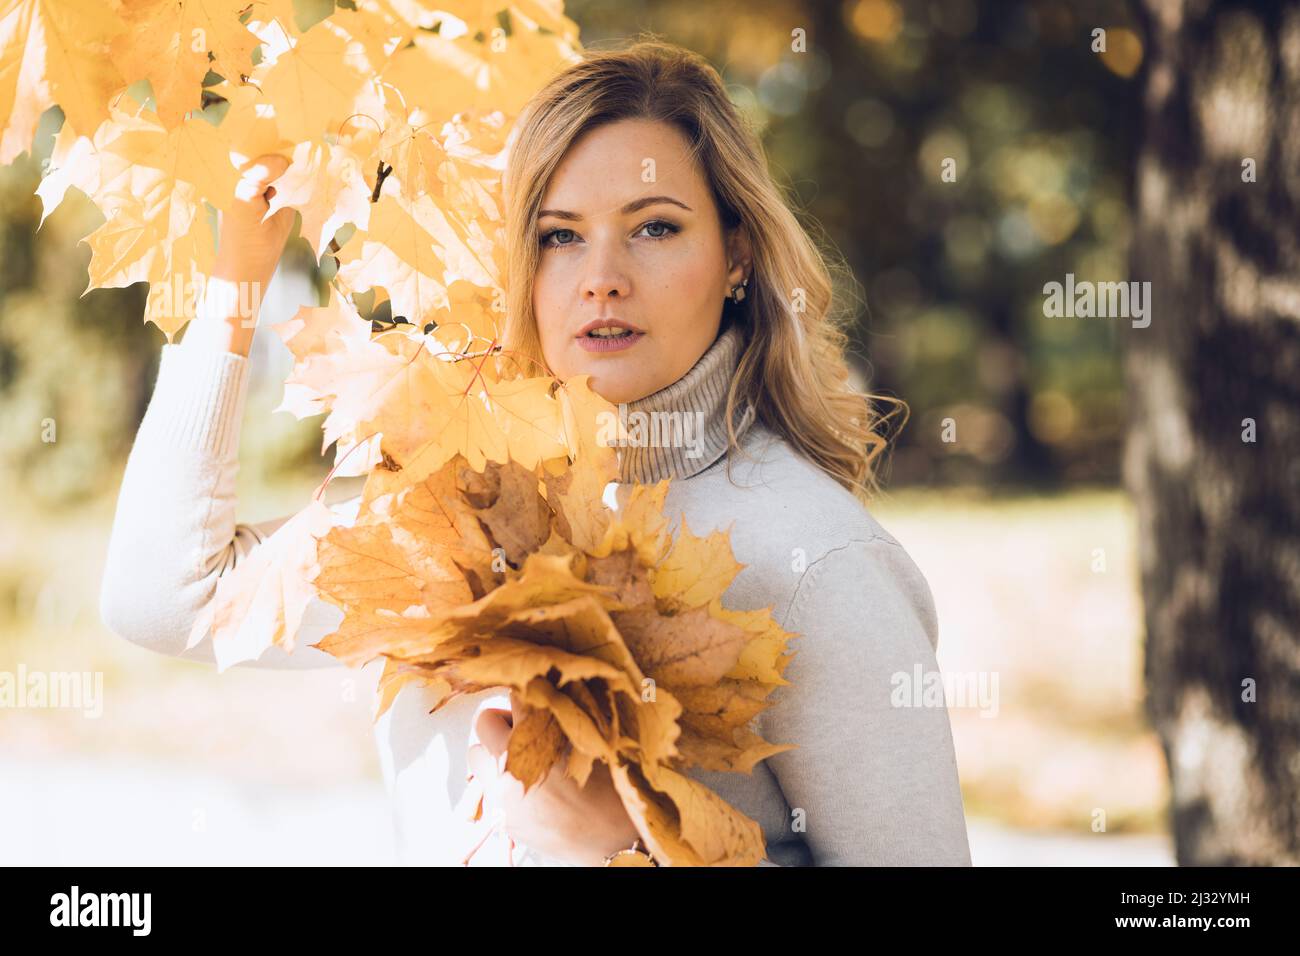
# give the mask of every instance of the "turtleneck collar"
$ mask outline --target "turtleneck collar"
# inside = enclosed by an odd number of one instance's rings
[[[692,368],[672,384],[639,400],[619,405],[619,413],[627,432],[627,444],[618,450],[621,483],[651,484],[666,478],[685,479],[703,471],[726,454],[728,440],[725,416],[727,394],[744,346],[744,332],[734,320],[729,322]],[[753,421],[753,409],[745,406],[736,427],[738,435]]]

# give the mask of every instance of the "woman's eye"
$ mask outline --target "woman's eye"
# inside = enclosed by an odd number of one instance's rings
[[[553,247],[572,244],[568,242],[555,243],[551,241],[553,237],[561,233],[567,233],[572,234],[572,230],[564,229],[554,229],[544,234],[541,238],[541,246],[545,246]]]
[[[641,228],[645,229],[662,228],[664,233],[657,235],[650,235],[649,238],[656,239],[662,239],[678,231],[676,227],[665,221],[656,220],[647,223]]]

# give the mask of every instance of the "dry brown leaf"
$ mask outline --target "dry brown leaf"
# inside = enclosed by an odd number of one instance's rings
[[[706,608],[694,608],[678,615],[666,616],[656,610],[616,611],[612,616],[617,627],[648,677],[669,688],[707,686],[720,680],[734,667],[744,647],[746,636],[743,630],[725,621],[712,617]]]
[[[567,739],[553,711],[547,707],[536,708],[523,704],[515,717],[508,743],[505,770],[523,783],[526,791],[542,781],[564,756]]]

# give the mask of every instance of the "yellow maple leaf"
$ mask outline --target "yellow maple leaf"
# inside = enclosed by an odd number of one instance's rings
[[[202,81],[210,69],[232,80],[252,71],[252,54],[259,41],[237,18],[249,0],[137,0],[122,7],[126,30],[115,37],[111,46],[113,61],[129,80],[148,79],[154,94],[158,118],[168,130],[178,124],[187,112],[202,106]]]
[[[375,66],[368,57],[374,50],[350,34],[334,18],[326,18],[292,41],[288,49],[267,57],[265,71],[257,74],[260,87],[268,98],[279,105],[277,120],[280,131],[293,142],[311,141],[325,134],[338,134],[345,122],[358,113],[377,117],[383,113],[383,101],[374,81]]]
[[[215,594],[193,624],[186,647],[193,647],[210,631],[218,672],[240,662],[257,659],[272,645],[291,651],[305,611],[314,591],[311,585],[317,558],[317,543],[341,518],[315,497],[308,506],[281,525],[228,572],[220,576]]]
[[[724,592],[744,565],[734,559],[728,532],[715,530],[706,536],[697,536],[690,532],[687,521],[683,515],[680,529],[672,547],[655,568],[652,575],[653,590],[662,608],[670,614],[705,605]]]
[[[215,246],[207,220],[197,215],[195,203],[185,187],[178,185],[169,196],[153,191],[148,205],[119,204],[109,220],[83,240],[91,248],[90,281],[83,295],[93,288],[124,287],[139,281],[148,281],[151,287],[144,320],[156,323],[170,342],[194,313],[188,303],[193,303],[215,260]]]
[[[337,257],[339,263],[338,280],[345,293],[357,293],[381,286],[392,301],[393,315],[400,315],[419,328],[434,320],[438,310],[449,308],[448,287],[455,277],[487,288],[500,284],[493,247],[495,242],[477,223],[454,219],[425,194],[411,201],[385,190],[371,209],[369,226],[358,230],[344,245]]]
[[[114,38],[126,28],[114,6],[95,0],[7,0],[0,8],[0,164],[10,164],[21,152],[30,151],[40,117],[50,106],[59,105],[73,131],[89,136],[108,115],[109,99],[127,84],[107,53]]]
[[[554,8],[534,3],[440,3],[433,9],[417,0],[371,0],[366,5],[384,9],[390,14],[422,29],[411,36],[413,42],[397,50],[382,72],[383,81],[403,90],[408,107],[425,109],[431,116],[447,118],[458,112],[482,114],[499,110],[510,116],[516,116],[538,87],[538,79],[548,77],[576,59],[577,25]],[[508,36],[496,16],[503,9],[509,10],[513,30]]]
[[[403,388],[404,402],[359,401],[354,403],[366,431],[383,432],[383,450],[390,460],[388,475],[376,474],[377,487],[388,491],[425,478],[460,453],[474,470],[481,472],[489,461],[503,464],[511,458],[527,468],[566,452],[559,406],[551,393],[554,381],[546,377],[502,379],[502,366],[509,364],[488,354],[465,360],[435,356],[421,339],[401,333],[381,338],[386,346],[407,357],[397,380],[384,381],[386,389]]]

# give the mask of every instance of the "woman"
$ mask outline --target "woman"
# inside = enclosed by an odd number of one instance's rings
[[[628,414],[665,415],[682,426],[676,445],[621,448],[619,497],[633,484],[672,478],[665,513],[700,534],[724,528],[743,567],[724,597],[729,608],[768,608],[793,637],[786,679],[754,726],[768,741],[797,745],[758,764],[752,774],[689,772],[763,826],[767,865],[970,865],[969,851],[947,710],[894,704],[895,675],[936,671],[937,621],[927,582],[906,553],[861,504],[873,487],[872,462],[884,444],[870,397],[848,390],[842,333],[830,320],[832,288],[826,264],[773,185],[758,141],[729,102],[718,74],[698,56],[669,45],[648,41],[621,51],[588,52],[536,95],[513,130],[506,178],[509,275],[508,344],[544,362],[558,378],[590,373],[593,388]],[[251,329],[232,316],[196,317],[179,345],[165,345],[158,383],[126,470],[102,593],[102,614],[115,633],[159,651],[211,661],[207,640],[185,652],[189,627],[216,587],[216,579],[286,519],[250,526],[235,522],[234,476]],[[638,837],[605,771],[580,789],[556,772],[529,794],[499,767],[510,730],[510,699],[492,691],[461,697],[432,715],[429,692],[407,686],[375,727],[384,774],[393,797],[402,862],[458,863],[483,832],[466,820],[479,785],[499,823],[473,862],[503,862],[518,841],[524,865],[601,865]],[[246,177],[247,198],[222,223],[217,278],[268,282],[291,225],[288,209],[260,223],[285,160],[269,156]],[[292,656],[272,648],[259,666],[324,666],[335,661],[307,645],[335,629],[341,612],[316,601]]]

